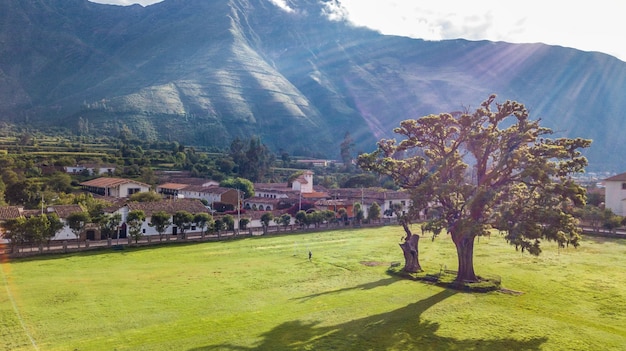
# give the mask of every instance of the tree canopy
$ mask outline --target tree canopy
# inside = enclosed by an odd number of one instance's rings
[[[578,245],[579,231],[572,209],[585,204],[585,190],[568,177],[571,173],[583,172],[587,162],[579,150],[590,146],[591,140],[562,138],[551,139],[552,130],[540,126],[539,120],[529,120],[529,113],[523,104],[513,101],[495,102],[496,96],[492,95],[473,112],[443,113],[404,121],[393,131],[403,139],[399,142],[394,139],[379,141],[377,151],[359,156],[358,164],[364,169],[389,176],[400,186],[411,192],[413,198],[436,208],[450,235],[457,249],[458,263],[457,282],[477,281],[473,263],[474,239],[494,226],[506,233],[506,239],[513,245],[536,255],[540,253],[540,243],[542,239],[558,241],[559,245]]]

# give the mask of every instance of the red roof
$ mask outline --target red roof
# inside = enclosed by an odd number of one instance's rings
[[[605,179],[605,181],[626,181],[626,173],[622,173],[617,175],[616,175],[609,178]]]
[[[1,207],[0,208],[0,220],[4,220],[13,219],[20,217],[21,214],[19,208],[15,206],[3,206]]]
[[[171,215],[172,215],[179,211],[186,211],[193,214],[200,213],[209,213],[209,211],[199,199],[176,199],[174,200],[166,200],[154,202],[130,202],[126,204],[130,210],[142,210],[147,217],[151,217],[154,212],[163,211]]]

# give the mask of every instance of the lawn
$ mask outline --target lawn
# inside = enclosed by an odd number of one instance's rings
[[[549,242],[540,258],[517,252],[496,235],[482,239],[476,244],[475,261],[477,274],[500,275],[503,286],[520,294],[496,292],[468,294],[418,282],[403,280],[387,275],[386,270],[391,262],[400,260],[401,252],[397,244],[403,233],[399,227],[348,230],[203,243],[96,252],[2,262],[0,298],[0,350],[394,350],[626,350],[626,241],[585,237],[581,247],[558,250]],[[451,240],[445,235],[434,241],[424,237],[420,242],[421,263],[425,269],[434,273],[443,268],[455,269],[456,261]]]

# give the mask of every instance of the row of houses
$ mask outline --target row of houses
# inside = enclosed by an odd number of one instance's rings
[[[235,189],[220,187],[217,182],[201,179],[179,179],[158,185],[154,190],[164,198],[160,202],[134,202],[126,199],[136,193],[153,191],[148,184],[129,179],[102,177],[80,183],[82,189],[115,204],[104,211],[109,214],[120,213],[122,220],[119,232],[120,239],[126,237],[126,221],[129,211],[142,210],[146,216],[146,220],[142,226],[142,235],[158,235],[157,230],[149,225],[151,215],[159,210],[172,215],[179,211],[186,211],[193,214],[202,213],[209,213],[219,217],[214,210],[215,204],[230,205],[239,219],[244,218],[248,219],[248,228],[262,227],[260,219],[264,213],[270,212],[276,217],[290,210],[310,209],[339,211],[342,207],[346,210],[348,217],[353,217],[354,203],[360,203],[365,214],[375,202],[380,206],[383,213],[398,204],[405,208],[409,207],[410,199],[407,193],[403,192],[378,189],[326,189],[313,184],[313,172],[306,171],[291,183],[255,183],[255,196],[244,199],[241,192]],[[40,210],[25,210],[16,206],[0,207],[0,221],[23,216],[27,217],[41,213],[56,213],[63,222],[71,213],[83,211],[79,205],[47,206]],[[102,240],[97,226],[88,227],[80,236],[80,240]],[[67,225],[52,240],[72,240],[77,238]],[[174,225],[170,225],[166,230],[166,234],[177,235],[181,230]],[[191,226],[186,232],[195,234],[203,229]],[[239,230],[239,221],[235,221],[235,230]]]
[[[397,205],[407,210],[411,200],[407,192],[373,188],[359,188],[327,189],[313,184],[313,172],[306,171],[290,183],[255,183],[255,197],[244,199],[241,192],[234,189],[220,187],[218,183],[210,180],[194,178],[178,178],[159,185],[153,190],[150,185],[130,179],[102,177],[81,183],[82,189],[104,198],[110,198],[115,205],[105,211],[111,214],[119,213],[122,218],[119,234],[120,238],[126,237],[126,218],[131,210],[143,210],[147,218],[142,227],[142,233],[147,236],[160,234],[153,228],[148,225],[151,215],[158,211],[164,211],[170,215],[183,210],[194,214],[204,212],[219,216],[214,210],[214,204],[218,203],[232,206],[241,218],[249,219],[248,228],[262,227],[260,219],[263,213],[270,212],[276,217],[284,213],[288,210],[313,208],[317,210],[331,210],[335,212],[342,208],[346,210],[349,217],[354,217],[354,204],[359,202],[366,216],[372,204],[377,203],[383,213],[389,213]],[[604,180],[605,190],[605,205],[617,214],[626,217],[626,172]],[[32,216],[41,213],[55,213],[63,220],[71,213],[83,211],[79,205],[55,205],[36,210],[27,210],[14,206],[0,207],[0,221],[23,216]],[[133,202],[124,200],[135,193],[155,191],[165,199],[158,202]],[[86,229],[81,235],[80,240],[101,240],[99,230],[94,226]],[[73,240],[77,238],[67,225],[52,240]],[[165,233],[176,236],[181,230],[174,225],[170,225]],[[192,226],[188,229],[188,233],[196,233],[203,229]],[[239,224],[236,220],[234,229],[239,230]]]

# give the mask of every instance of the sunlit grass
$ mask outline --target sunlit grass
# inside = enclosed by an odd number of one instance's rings
[[[385,273],[390,263],[402,259],[397,243],[403,233],[397,226],[353,231],[349,230],[142,249],[90,253],[6,262],[2,264],[3,277],[0,295],[0,350],[213,350],[622,350],[626,342],[626,242],[617,240],[587,238],[580,249],[558,250],[550,243],[539,258],[516,252],[499,237],[483,238],[476,246],[475,260],[477,273],[499,275],[505,288],[522,293],[518,295],[501,293],[471,294],[461,293],[422,283],[397,279]],[[434,241],[424,238],[419,242],[423,268],[436,274],[441,268],[456,269],[453,243],[445,236]],[[308,260],[308,250],[313,252],[313,260]],[[8,297],[14,298],[17,313]]]

